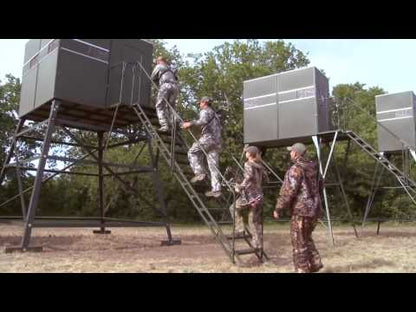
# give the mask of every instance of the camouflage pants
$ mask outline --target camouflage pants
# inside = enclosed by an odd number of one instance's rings
[[[240,205],[239,199],[237,199],[235,207],[236,207],[235,216],[235,232],[242,232],[245,230],[244,221],[244,213],[248,208],[248,223],[250,231],[252,235],[252,244],[254,248],[263,248],[263,211],[262,206],[263,200],[254,202],[248,205]],[[230,210],[231,216],[234,217],[234,205],[230,205]]]
[[[218,144],[213,140],[209,138],[203,137],[199,139],[199,145],[196,141],[189,150],[188,153],[188,158],[192,169],[195,175],[206,174],[206,171],[204,163],[205,155],[201,148],[202,147],[208,155],[207,162],[211,177],[211,181],[212,191],[221,191],[220,174],[217,168],[219,168],[219,160],[221,148],[220,144]]]
[[[176,110],[176,101],[179,94],[179,91],[176,85],[172,83],[165,83],[160,86],[155,107],[159,121],[161,126],[169,126],[171,122],[172,115],[170,110],[166,102],[166,101]]]
[[[322,266],[321,258],[315,246],[314,242],[312,238],[312,233],[316,226],[317,220],[314,218],[293,215],[291,221],[291,237],[293,249],[293,258],[295,270],[297,271],[301,270],[305,272],[314,272],[318,268]]]

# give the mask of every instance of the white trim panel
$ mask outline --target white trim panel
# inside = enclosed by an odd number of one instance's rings
[[[97,58],[95,58],[91,56],[77,52],[63,47],[61,47],[61,50],[67,51],[75,54],[89,58],[103,63],[106,64],[108,64],[108,62]]]
[[[264,95],[254,97],[246,98],[245,97],[244,102],[247,101],[255,99],[263,98],[271,96],[275,96],[278,94],[275,92],[273,93],[272,93]]]
[[[56,39],[52,39],[43,47],[34,55],[26,62],[24,63],[22,67],[23,67],[30,62],[37,56],[39,55],[41,51],[48,47],[51,42],[55,40]]]
[[[406,110],[413,109],[413,108],[411,105],[410,107],[395,109],[381,111],[375,112],[378,114],[388,113],[393,112]]]
[[[299,71],[314,68],[316,68],[316,66],[310,66],[308,67],[303,67],[291,70],[286,71],[273,74],[256,78],[251,79],[247,80],[245,80],[245,82],[252,81],[261,80],[259,79],[269,78],[273,76],[284,74],[291,72]]]
[[[315,88],[315,85],[310,85],[310,86],[299,88],[288,90],[286,91],[276,92],[264,95],[254,97],[246,98],[245,97],[244,101],[249,100],[262,98],[270,96],[279,94],[283,94],[297,91],[302,90],[313,88]]]
[[[73,40],[83,44],[88,45],[95,48],[99,49],[106,52],[108,52],[111,50],[98,46],[93,44],[79,39],[73,39]]]
[[[290,102],[303,100],[307,99],[316,98],[316,96],[310,96],[306,97],[294,99],[283,101],[279,101],[279,104],[286,103]]]
[[[47,54],[42,57],[36,64],[34,67],[28,69],[22,76],[22,78],[26,76],[31,70],[37,67],[48,57],[60,47],[57,46]]]
[[[386,121],[395,120],[403,119],[414,118],[414,116],[406,116],[404,117],[400,117],[390,118],[378,120],[378,122],[382,122]]]
[[[285,91],[277,92],[280,94],[288,93],[300,90],[308,89],[313,88],[315,88],[315,85],[311,85],[309,86],[300,88],[292,89]]]
[[[247,110],[260,108],[274,105],[277,105],[277,103],[270,103],[268,104],[264,104],[252,107],[243,108],[245,109],[243,110]]]

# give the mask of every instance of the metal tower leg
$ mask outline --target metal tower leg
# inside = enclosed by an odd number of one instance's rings
[[[0,174],[0,185],[2,184],[5,177],[5,173],[7,165],[10,163],[11,159],[13,156],[17,141],[17,136],[23,127],[25,120],[26,119],[19,119],[19,121],[17,125],[9,151],[6,157],[2,168]]]
[[[111,234],[111,231],[105,229],[104,210],[105,203],[104,200],[104,187],[103,164],[103,155],[104,151],[103,132],[97,132],[98,140],[98,175],[99,173],[98,179],[99,201],[99,205],[101,224],[100,230],[94,230],[93,233],[96,234]]]
[[[20,196],[21,203],[22,215],[23,221],[25,220],[26,216],[26,206],[23,189],[23,185],[21,179],[19,167],[19,163],[17,161],[16,166],[16,176],[18,183],[18,188]]]
[[[154,183],[156,187],[158,199],[161,206],[161,211],[165,224],[168,240],[163,240],[161,243],[162,246],[168,245],[178,245],[182,244],[180,239],[173,240],[171,233],[170,224],[168,219],[164,193],[163,184],[160,177],[158,170],[159,148],[157,151],[156,158],[153,152],[151,140],[149,140],[148,145],[150,155],[152,163],[153,169],[152,175]]]
[[[25,229],[22,241],[21,248],[22,251],[27,251],[31,250],[36,251],[41,251],[43,247],[37,247],[29,248],[30,241],[33,224],[35,217],[42,186],[43,175],[49,151],[52,135],[55,129],[55,120],[59,109],[60,103],[58,100],[53,100],[50,110],[50,114],[47,128],[42,149],[41,157],[39,161],[37,172],[31,197],[27,214],[25,225]]]
[[[366,220],[373,205],[375,196],[377,192],[384,171],[384,167],[381,166],[379,173],[378,171],[378,167],[379,169],[380,165],[377,161],[375,171],[373,176],[371,188],[371,192],[368,199],[363,219],[362,224],[362,228],[364,227]]]
[[[347,166],[347,164],[349,153],[351,146],[351,141],[349,138],[347,145],[344,157],[343,164],[343,169],[345,170]]]
[[[348,213],[350,218],[351,224],[353,228],[356,238],[359,238],[358,232],[357,232],[350,207],[345,191],[343,183],[339,170],[335,157],[334,158],[333,162],[334,164],[335,170],[337,178],[339,185],[345,204]]]
[[[332,227],[329,209],[327,197],[327,194],[325,186],[323,188],[323,193],[325,206],[328,223],[329,236],[331,240],[332,245],[335,245]],[[322,176],[323,174],[323,169],[321,156],[321,152],[319,142],[320,144],[318,137],[316,136],[312,136],[312,139],[314,143],[317,153],[319,164],[319,169]]]
[[[402,170],[406,178],[408,177],[407,162],[408,155],[407,150],[403,150],[402,148]]]

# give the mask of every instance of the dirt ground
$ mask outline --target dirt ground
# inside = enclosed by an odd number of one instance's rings
[[[291,249],[288,223],[265,225],[265,249],[271,259],[262,265],[254,264],[252,255],[242,256],[245,262],[240,265],[233,265],[220,246],[215,242],[207,228],[203,226],[172,226],[173,237],[179,237],[183,243],[178,246],[161,246],[160,241],[166,239],[166,231],[162,228],[113,228],[111,235],[101,235],[93,234],[91,229],[57,228],[33,230],[32,244],[44,246],[44,251],[40,253],[4,253],[4,247],[19,244],[22,232],[22,226],[0,224],[0,272],[63,272],[67,273],[86,272],[121,272],[125,273],[154,272],[180,272],[191,273],[195,272],[242,273],[289,273],[293,271]],[[368,224],[362,232],[359,239],[355,238],[352,228],[348,226],[334,226],[335,248],[329,242],[327,229],[323,226],[319,225],[314,233],[314,237],[317,247],[321,254],[325,268],[320,272],[327,273],[350,272],[416,272],[416,225],[382,224],[380,234],[376,235],[376,224]]]

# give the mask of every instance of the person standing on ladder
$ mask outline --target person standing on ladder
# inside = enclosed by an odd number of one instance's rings
[[[178,97],[179,93],[179,87],[178,83],[177,70],[172,68],[168,65],[167,61],[164,57],[160,56],[157,59],[157,64],[153,71],[151,75],[151,79],[159,86],[159,90],[157,96],[156,104],[155,106],[157,114],[161,128],[157,130],[160,132],[167,132],[170,130],[172,114],[169,105],[174,109],[176,109],[176,101]]]
[[[312,238],[312,233],[316,226],[318,219],[322,217],[321,193],[323,188],[323,181],[316,162],[307,159],[305,145],[301,143],[297,143],[287,148],[290,152],[291,159],[294,163],[286,173],[273,216],[278,219],[283,209],[287,208],[291,210],[291,238],[293,250],[293,258],[295,270],[299,273],[307,273],[319,271],[323,266],[318,252]]]
[[[182,128],[187,129],[193,126],[198,126],[202,127],[201,136],[198,141],[194,143],[188,152],[188,156],[191,167],[195,175],[191,180],[191,183],[196,183],[202,181],[206,178],[206,172],[204,164],[204,150],[206,153],[208,166],[211,176],[211,182],[212,190],[205,193],[206,197],[213,197],[217,198],[221,196],[221,188],[219,166],[219,158],[222,147],[221,126],[221,122],[219,117],[212,107],[212,100],[208,97],[203,97],[200,101],[200,110],[199,119],[182,123]]]
[[[262,207],[264,196],[262,186],[263,179],[267,179],[267,175],[263,165],[260,152],[258,148],[254,146],[250,146],[245,149],[247,161],[244,166],[244,179],[241,184],[235,185],[236,192],[242,195],[236,200],[235,223],[235,227],[236,237],[244,237],[245,226],[242,213],[247,207],[249,210],[248,220],[252,236],[252,244],[255,249],[259,250],[263,250],[263,212]],[[234,215],[233,211],[230,212]]]

